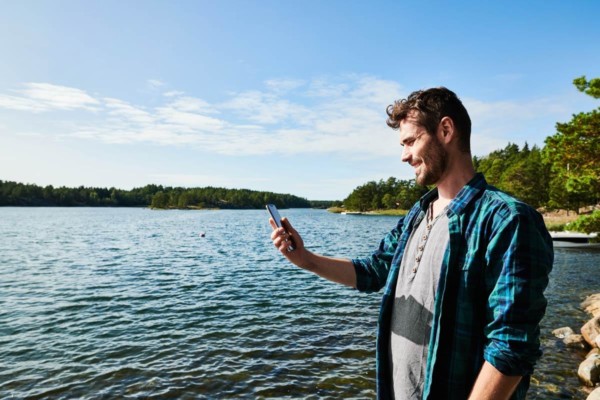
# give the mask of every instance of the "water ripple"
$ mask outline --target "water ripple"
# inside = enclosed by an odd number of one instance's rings
[[[0,398],[55,399],[194,399],[239,398],[374,399],[375,333],[380,294],[365,295],[324,281],[286,263],[269,242],[269,228],[264,211],[154,212],[143,209],[0,208],[0,329],[0,358],[4,366],[0,371]],[[559,253],[550,290],[549,317],[544,324],[542,341],[545,351],[528,398],[577,398],[582,393],[574,371],[582,355],[568,350],[549,333],[558,325],[578,326],[585,316],[575,308],[580,300],[600,283],[592,271],[600,259],[599,254]],[[354,256],[367,254],[395,223],[394,217],[352,218],[311,210],[285,210],[311,247],[327,254]],[[587,282],[573,282],[572,270],[589,277]]]

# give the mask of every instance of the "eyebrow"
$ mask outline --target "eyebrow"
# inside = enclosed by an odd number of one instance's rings
[[[401,146],[404,147],[406,143],[413,142],[417,140],[419,138],[425,133],[423,132],[422,132],[418,134],[417,135],[404,138],[400,143]]]

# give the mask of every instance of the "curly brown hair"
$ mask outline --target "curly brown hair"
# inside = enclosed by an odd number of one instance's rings
[[[444,87],[438,87],[425,90],[419,90],[412,93],[405,99],[395,101],[393,105],[389,105],[386,111],[388,116],[387,125],[394,129],[398,129],[401,121],[410,116],[415,118],[417,123],[426,129],[428,134],[435,135],[439,124],[442,118],[447,117],[451,118],[458,133],[459,143],[459,148],[465,152],[470,152],[471,120],[465,107],[455,93]]]

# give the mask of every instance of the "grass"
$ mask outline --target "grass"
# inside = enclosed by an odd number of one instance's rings
[[[366,212],[366,214],[371,215],[379,215],[398,216],[405,216],[408,212],[408,210],[392,209],[382,209],[380,210],[375,210]]]
[[[367,215],[378,215],[399,216],[403,216],[407,214],[408,210],[388,209],[382,209],[380,210],[374,210],[362,212],[362,214]],[[357,212],[353,210],[348,210],[344,208],[340,207],[331,207],[326,210],[333,213],[352,212]]]
[[[567,212],[563,210],[556,210],[558,211],[547,212],[542,214],[544,221],[546,226],[549,231],[562,231],[566,230],[566,225],[571,222],[575,221],[579,216],[575,212],[571,212],[567,214]]]

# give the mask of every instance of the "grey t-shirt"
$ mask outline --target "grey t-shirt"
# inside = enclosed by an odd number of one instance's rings
[[[448,218],[444,209],[431,224],[431,230],[427,233],[427,222],[425,217],[413,231],[407,245],[401,264],[396,288],[390,335],[390,359],[393,382],[394,399],[421,399],[423,390],[429,340],[436,291],[438,284],[443,257],[449,240]]]

